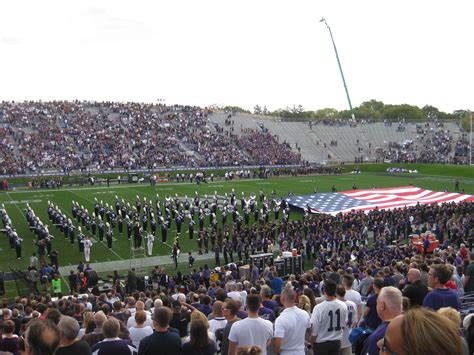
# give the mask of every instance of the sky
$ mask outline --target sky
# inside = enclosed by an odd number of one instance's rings
[[[324,17],[332,31],[353,106],[374,99],[390,104],[432,105],[447,113],[457,109],[474,109],[474,96],[471,89],[474,82],[474,27],[472,23],[474,4],[472,0],[448,1],[314,0],[268,0],[212,1],[207,0],[103,1],[41,1],[0,1],[0,100],[97,100],[163,102],[167,104],[210,105],[233,105],[252,110],[256,104],[271,110],[301,104],[307,111],[330,107],[340,110],[347,109],[348,105],[328,28],[319,20]]]

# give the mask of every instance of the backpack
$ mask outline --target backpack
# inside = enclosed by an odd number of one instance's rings
[[[349,340],[353,346],[355,350],[355,354],[357,355],[361,354],[365,340],[372,334],[373,330],[372,330],[368,328],[358,327],[354,329],[353,329],[351,333],[350,332]]]

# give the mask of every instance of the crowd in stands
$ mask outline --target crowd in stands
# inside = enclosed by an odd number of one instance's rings
[[[428,123],[424,125],[417,125],[417,134],[416,141],[406,140],[402,142],[386,142],[387,147],[378,147],[376,150],[376,162],[380,162],[389,161],[393,163],[418,163],[467,164],[468,144],[465,137],[455,141],[451,131],[444,129],[443,124],[431,125]]]
[[[52,169],[65,172],[83,169],[112,169],[117,167],[132,169],[177,166],[190,167],[270,164],[277,162],[281,164],[300,163],[301,157],[291,151],[289,147],[280,143],[270,134],[252,134],[239,136],[224,132],[220,127],[209,124],[208,116],[212,112],[205,108],[185,106],[173,106],[133,103],[101,102],[4,102],[0,103],[0,142],[1,174],[17,174]],[[255,149],[255,143],[258,139],[259,149]],[[263,155],[261,147],[267,147]]]
[[[192,270],[189,275],[170,275],[165,269],[156,267],[150,275],[151,284],[141,283],[133,269],[129,271],[122,286],[120,274],[115,274],[112,289],[103,293],[96,287],[89,289],[85,285],[92,269],[82,264],[68,278],[70,284],[54,290],[57,295],[68,294],[70,287],[72,295],[55,301],[47,294],[16,298],[13,303],[3,300],[3,335],[0,350],[24,346],[27,350],[35,347],[60,348],[56,353],[83,354],[214,354],[218,351],[223,354],[274,353],[291,354],[351,353],[352,345],[349,339],[352,328],[364,329],[364,333],[352,340],[355,353],[379,354],[379,350],[401,354],[469,354],[473,352],[474,323],[471,316],[466,316],[460,299],[474,290],[474,254],[470,255],[474,240],[474,203],[465,203],[422,205],[392,210],[375,210],[365,214],[361,212],[334,216],[305,214],[301,220],[268,221],[259,218],[257,223],[228,229],[225,236],[211,237],[209,246],[216,254],[216,265],[220,265],[219,257],[224,255],[225,265],[214,270],[207,265]],[[248,259],[248,254],[272,249],[272,245],[278,245],[279,252],[295,249],[315,267],[302,273],[281,278],[272,265],[261,269],[252,264],[249,276],[241,276],[230,258],[233,252],[240,259]],[[409,243],[409,235],[430,232],[440,241],[440,248],[432,254],[423,255]],[[239,249],[240,243],[249,244],[250,250],[246,252]],[[224,249],[216,248],[221,242]]]
[[[454,153],[455,159],[456,159],[461,163],[469,164],[470,162],[470,148],[469,139],[470,139],[467,134],[463,134],[463,136],[457,141],[455,146],[454,149]]]
[[[72,101],[68,102],[58,101],[54,102],[1,102],[0,108],[0,174],[20,174],[52,170],[63,172],[92,169],[105,170],[117,168],[134,169],[138,168],[228,166],[270,164],[298,164],[305,162],[298,149],[294,149],[264,128],[260,130],[246,128],[237,133],[233,129],[234,118],[231,114],[225,123],[233,128],[226,131],[216,123],[210,124],[209,117],[212,113],[210,109],[191,106],[133,103]],[[469,144],[466,134],[456,139],[440,122],[417,124],[418,139],[411,145],[406,146],[398,142],[388,142],[375,153],[370,149],[366,152],[361,146],[357,145],[358,154],[366,154],[377,161],[447,163],[463,164],[468,162]],[[310,129],[320,124],[334,126],[352,126],[372,124],[373,120],[357,120],[336,119],[311,121]],[[396,122],[398,131],[402,132],[408,129],[408,123]],[[384,125],[391,126],[394,122],[386,120]],[[335,140],[331,145],[338,146]]]

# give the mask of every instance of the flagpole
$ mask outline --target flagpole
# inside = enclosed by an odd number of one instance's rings
[[[325,23],[329,32],[334,49],[338,64],[343,83],[345,91],[349,106],[352,119],[355,119],[355,115],[354,115],[352,106],[348,90],[343,72],[338,53],[332,33],[331,29],[327,23],[327,22],[324,17],[319,21]]]

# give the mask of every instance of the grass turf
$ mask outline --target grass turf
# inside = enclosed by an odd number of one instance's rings
[[[201,197],[207,194],[211,196],[216,190],[218,195],[222,196],[234,189],[240,204],[241,191],[248,195],[252,192],[257,193],[262,189],[268,197],[274,189],[279,197],[287,196],[289,191],[297,194],[308,194],[314,192],[329,192],[334,183],[339,191],[350,190],[354,184],[360,189],[376,187],[388,187],[403,186],[411,184],[426,189],[441,191],[448,188],[451,192],[454,188],[454,182],[457,178],[466,194],[474,194],[474,168],[467,166],[427,165],[409,166],[419,170],[418,175],[404,174],[391,174],[384,172],[387,167],[398,166],[396,164],[361,165],[362,174],[358,175],[349,174],[316,176],[280,177],[265,179],[247,179],[228,181],[216,180],[212,183],[198,185],[189,183],[162,183],[152,187],[147,184],[134,184],[103,186],[75,187],[64,187],[60,189],[24,190],[9,191],[0,194],[0,203],[4,203],[14,227],[23,239],[23,259],[17,260],[15,250],[10,250],[7,238],[0,238],[0,250],[2,254],[0,269],[7,271],[12,267],[19,269],[26,269],[29,257],[37,248],[33,243],[35,236],[29,230],[24,214],[27,202],[43,222],[50,225],[49,230],[55,237],[52,245],[59,252],[59,266],[76,265],[85,258],[79,252],[77,244],[71,245],[47,219],[47,200],[53,201],[71,220],[71,204],[73,200],[78,202],[92,213],[94,198],[114,206],[115,195],[134,206],[136,196],[153,200],[158,192],[162,201],[166,195],[175,195],[193,197],[196,190]],[[130,242],[126,237],[126,231],[120,236],[116,227],[114,234],[113,250],[108,250],[105,241],[101,243],[96,241],[91,250],[91,262],[126,260],[130,258]],[[197,240],[188,240],[186,220],[182,226],[182,235],[180,241],[182,251],[197,250]],[[154,248],[154,255],[169,255],[171,251],[170,247],[161,243],[161,235],[158,227]],[[168,244],[172,244],[175,234],[176,236],[174,220],[168,233]],[[196,222],[195,233],[199,228]],[[293,217],[300,218],[294,212]],[[345,170],[350,171],[350,164]],[[72,221],[77,226],[78,221]]]

